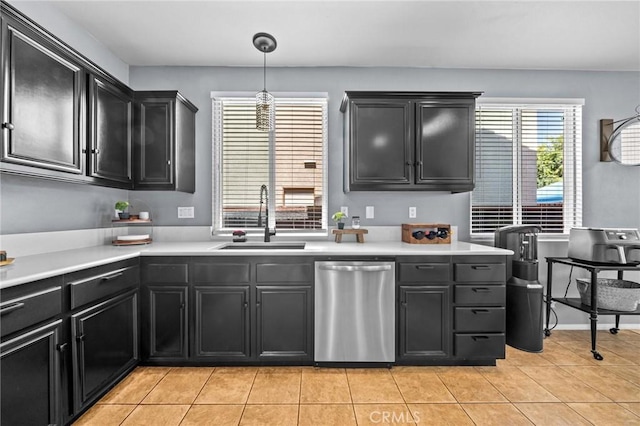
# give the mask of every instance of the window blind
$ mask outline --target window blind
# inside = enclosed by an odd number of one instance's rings
[[[273,133],[257,131],[255,127],[255,99],[251,98],[222,99],[214,112],[214,128],[217,114],[221,125],[217,128],[221,141],[220,182],[213,182],[220,187],[218,204],[219,228],[250,228],[258,226],[258,214],[264,221],[266,204],[260,206],[260,189],[263,184],[269,187],[269,214],[271,224],[280,229],[299,230],[313,230],[327,228],[324,210],[324,147],[326,139],[326,100],[314,98],[276,98],[276,127]]]
[[[478,105],[476,109],[476,185],[472,195],[471,228],[472,235],[492,233],[499,227],[515,224],[540,225],[543,233],[566,234],[570,228],[581,224],[581,105],[565,104],[495,104],[487,103]]]

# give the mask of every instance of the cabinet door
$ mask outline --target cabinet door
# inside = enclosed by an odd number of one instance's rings
[[[81,149],[85,140],[82,124],[84,91],[84,72],[82,68],[54,44],[18,23],[3,17],[2,26],[3,73],[4,77],[2,123],[3,136],[0,157],[2,162],[82,175],[84,171]]]
[[[187,304],[188,286],[154,286],[148,288],[148,296],[149,300],[148,314],[146,319],[149,323],[148,328],[149,335],[144,337],[148,340],[148,358],[153,359],[187,359],[187,321],[188,315]]]
[[[257,316],[257,345],[258,357],[263,360],[282,359],[312,360],[312,343],[313,327],[312,322],[311,287],[305,286],[258,286],[256,298]]]
[[[136,153],[136,163],[135,186],[140,189],[172,189],[174,181],[173,165],[174,121],[174,111],[175,101],[170,101],[163,99],[146,99],[136,103],[135,131],[136,135],[135,149]]]
[[[350,151],[349,155],[350,167],[350,190],[378,190],[406,186],[413,183],[413,150],[412,131],[413,113],[410,102],[405,100],[373,99],[359,100],[351,100],[350,111]]]
[[[72,320],[74,385],[75,406],[76,412],[96,398],[100,396],[103,391],[122,376],[138,362],[138,300],[137,291],[108,300],[93,307],[73,315]]]
[[[89,172],[91,176],[121,183],[127,188],[132,184],[132,96],[129,91],[96,76],[91,76],[89,87],[89,129],[90,133]]]
[[[467,101],[459,100],[449,102],[425,101],[416,103],[416,183],[426,187],[431,186],[435,189],[457,191],[469,191],[473,189],[474,181],[474,139],[475,126],[474,107],[475,103],[472,99]]]
[[[249,286],[198,286],[194,288],[195,294],[195,330],[193,356],[198,357],[217,358],[221,360],[239,361],[250,358],[250,341]]]
[[[19,336],[0,345],[0,370],[2,386],[0,420],[4,425],[38,425],[61,424],[60,413],[61,406],[60,379],[60,361],[59,350],[63,348],[60,344],[61,320],[50,324]]]
[[[400,332],[400,350],[399,357],[405,359],[428,358],[441,358],[450,356],[451,336],[450,290],[448,286],[400,286]]]

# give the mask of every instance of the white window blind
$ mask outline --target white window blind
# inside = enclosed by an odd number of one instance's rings
[[[214,162],[216,171],[213,184],[218,189],[214,199],[214,223],[216,229],[233,229],[254,228],[258,226],[258,214],[264,221],[266,205],[260,206],[260,189],[263,184],[269,188],[269,212],[270,226],[283,230],[302,230],[309,231],[326,229],[326,215],[324,211],[325,181],[324,171],[327,117],[326,110],[326,98],[276,98],[276,127],[273,133],[255,130],[255,98],[223,98],[214,101]]]
[[[471,228],[472,235],[492,233],[499,227],[516,224],[531,225],[540,225],[544,234],[567,234],[572,226],[580,226],[582,218],[581,145],[582,103],[571,104],[551,103],[480,103],[476,109],[476,185],[472,195]]]

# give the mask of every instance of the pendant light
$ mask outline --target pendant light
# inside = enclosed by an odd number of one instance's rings
[[[266,89],[266,54],[274,51],[277,47],[277,43],[274,37],[267,33],[258,33],[253,36],[253,43],[255,47],[263,53],[264,57],[263,71],[264,79],[264,89],[256,94],[256,129],[263,131],[273,131],[275,127],[275,107],[274,98]]]

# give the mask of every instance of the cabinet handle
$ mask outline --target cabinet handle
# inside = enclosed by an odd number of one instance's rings
[[[15,128],[15,127],[12,123],[6,122],[5,121],[2,125],[2,127],[7,129],[10,130],[14,130]]]
[[[171,161],[169,159],[167,162],[167,165],[171,166],[169,165],[171,165]]]
[[[2,316],[10,313],[16,310],[23,308],[25,304],[21,302],[17,302],[5,307],[0,308],[0,316]]]
[[[245,302],[244,301],[243,306],[245,309],[248,308],[248,304],[249,303]]]
[[[186,306],[184,302],[182,304],[181,302],[180,309],[183,310],[184,310],[185,306]]]
[[[98,149],[93,149],[90,151],[94,154],[99,154],[100,152],[100,150]]]
[[[404,308],[408,307],[407,306],[407,302],[405,301],[406,302],[401,302],[401,306]]]
[[[471,289],[473,290],[471,291],[479,293],[489,292],[491,291],[489,288],[485,288],[475,287]]]
[[[418,166],[422,167],[423,163],[422,161],[418,161],[417,164]]]
[[[470,267],[475,270],[490,270],[491,268],[490,266],[484,265],[474,265]]]
[[[406,161],[406,165],[408,166],[412,166],[413,165],[410,161]]]
[[[101,278],[101,282],[106,282],[111,281],[120,277],[124,275],[122,274],[124,273],[120,272],[109,276],[106,276]]]
[[[434,269],[434,266],[430,265],[418,265],[417,264],[416,269],[421,270],[430,270]]]
[[[76,336],[76,340],[81,342],[85,340],[85,335],[83,334]]]
[[[474,341],[481,340],[485,340],[490,338],[487,336],[472,336],[472,338]]]
[[[486,309],[472,309],[472,313],[477,314],[486,314],[490,313],[490,311]]]
[[[57,344],[56,348],[59,352],[63,352],[65,351],[68,344],[68,343]]]

